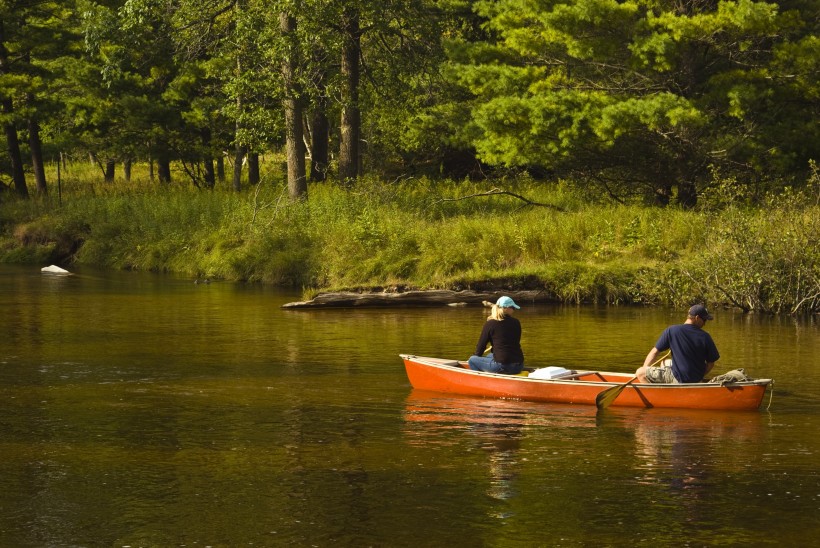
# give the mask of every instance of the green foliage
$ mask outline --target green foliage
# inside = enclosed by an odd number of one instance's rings
[[[305,138],[329,137],[331,148],[339,143],[338,122],[345,88],[339,62],[345,37],[339,24],[346,12],[359,14],[361,74],[358,91],[363,168],[380,177],[498,175],[512,168],[606,187],[606,193],[624,201],[635,195],[663,204],[675,199],[688,208],[711,183],[713,168],[753,190],[758,200],[770,190],[759,185],[791,186],[804,179],[820,145],[818,67],[820,56],[816,11],[811,2],[777,3],[748,0],[682,3],[602,0],[557,1],[501,0],[447,0],[263,1],[221,2],[136,0],[103,2],[69,0],[0,4],[5,50],[13,54],[0,70],[0,96],[12,100],[1,108],[0,121],[13,123],[25,149],[28,121],[39,121],[47,156],[93,154],[100,164],[149,158],[185,162],[185,180],[212,185],[209,169],[216,157],[233,148],[263,154],[281,147],[285,139],[283,101],[294,98],[307,120],[322,113],[331,126]],[[296,17],[296,29],[285,38],[278,23],[282,12]],[[294,61],[291,79],[283,81],[283,59]]]
[[[677,197],[682,206],[693,207],[697,194],[710,185],[712,166],[748,184],[806,177],[808,162],[820,147],[820,133],[815,122],[818,107],[817,66],[818,41],[810,12],[789,11],[777,4],[747,0],[676,4],[639,1],[585,0],[569,3],[504,0],[474,3],[490,34],[475,40],[454,41],[448,51],[451,65],[446,73],[473,100],[460,101],[471,108],[466,126],[452,129],[488,164],[509,167],[538,166],[595,180],[610,180],[610,190],[624,197],[639,191],[651,200]]]
[[[753,310],[775,313],[794,313],[806,308],[815,310],[820,298],[820,209],[804,207],[805,197],[798,197],[788,191],[767,198],[764,208],[746,217],[731,209],[721,215],[725,222],[716,228],[702,270],[704,282],[715,296],[745,310]]]
[[[817,312],[820,299],[820,209],[807,195],[787,191],[767,196],[763,208],[754,208],[729,206],[719,212],[704,213],[699,222],[705,237],[702,247],[687,256],[693,259],[687,262],[680,260],[666,264],[656,271],[649,270],[641,273],[637,281],[650,301],[667,302],[682,305],[698,300],[725,304],[747,311],[783,313]]]
[[[641,295],[633,293],[630,283],[634,276],[634,268],[617,263],[610,264],[605,266],[569,262],[551,265],[540,275],[548,281],[545,285],[549,294],[555,295],[558,301],[569,303],[596,303],[629,304],[635,302],[640,302]]]
[[[313,186],[310,201],[290,202],[284,184],[270,182],[242,194],[221,187],[211,191],[135,182],[128,186],[69,184],[59,205],[52,199],[16,200],[0,204],[0,262],[74,262],[110,268],[171,271],[188,275],[324,289],[403,287],[437,288],[494,287],[539,289],[561,302],[686,304],[696,300],[770,313],[817,312],[820,307],[820,187],[815,176],[800,190],[768,194],[763,208],[733,203],[737,188],[724,179],[702,210],[588,203],[567,184],[546,187],[526,178],[494,182],[509,189],[506,194],[468,182],[417,180],[387,183],[367,178],[360,189],[348,190],[329,184]]]

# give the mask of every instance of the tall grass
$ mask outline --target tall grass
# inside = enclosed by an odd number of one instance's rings
[[[78,179],[65,183],[61,199],[4,200],[0,207],[0,262],[73,262],[111,268],[172,271],[196,277],[265,282],[315,290],[395,287],[448,288],[492,287],[539,289],[559,302],[582,302],[687,304],[696,300],[768,312],[817,312],[820,308],[820,209],[809,193],[771,196],[764,208],[736,207],[730,201],[705,200],[700,211],[593,202],[581,190],[563,182],[549,185],[521,178],[487,184],[413,179],[388,183],[366,178],[350,191],[329,183],[312,185],[306,202],[289,202],[282,178],[272,175],[257,186],[238,193],[221,186],[209,191],[182,184],[162,185],[141,180],[106,185]]]

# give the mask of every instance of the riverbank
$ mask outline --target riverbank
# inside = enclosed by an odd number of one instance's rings
[[[0,261],[9,263],[50,264],[175,272],[197,278],[223,279],[302,288],[305,301],[328,292],[379,293],[440,290],[461,291],[534,291],[556,303],[633,303],[683,306],[695,301],[765,313],[817,313],[820,309],[820,208],[812,194],[792,192],[766,198],[759,207],[744,206],[728,188],[702,196],[698,210],[611,203],[566,183],[548,184],[522,179],[484,184],[413,180],[392,184],[363,179],[352,191],[330,184],[312,186],[308,202],[289,202],[285,188],[269,183],[239,193],[222,190],[209,191],[144,184],[119,185],[92,192],[64,186],[61,198],[4,201],[0,206]]]

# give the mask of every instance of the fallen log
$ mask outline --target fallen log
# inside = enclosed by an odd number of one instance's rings
[[[309,308],[381,307],[402,306],[449,306],[486,305],[485,301],[495,302],[501,295],[507,295],[511,297],[519,304],[551,301],[547,292],[543,290],[482,292],[467,290],[460,291],[446,290],[412,290],[401,292],[371,292],[367,293],[349,292],[337,292],[321,293],[309,301],[299,301],[283,304],[282,308],[294,309]]]

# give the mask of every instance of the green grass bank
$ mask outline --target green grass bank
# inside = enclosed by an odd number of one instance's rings
[[[766,313],[815,314],[820,310],[820,211],[817,180],[809,181],[804,189],[765,196],[750,206],[746,190],[724,181],[702,196],[697,211],[614,203],[566,183],[545,184],[524,177],[480,183],[412,179],[389,183],[364,178],[351,190],[329,183],[311,185],[307,202],[289,202],[283,183],[269,180],[238,193],[221,186],[213,190],[154,183],[137,175],[130,182],[100,183],[76,174],[62,180],[59,200],[55,188],[45,197],[20,200],[7,193],[0,196],[0,262],[166,271],[192,276],[302,287],[307,298],[318,291],[379,288],[544,289],[556,302],[665,304],[683,306],[696,301]]]

